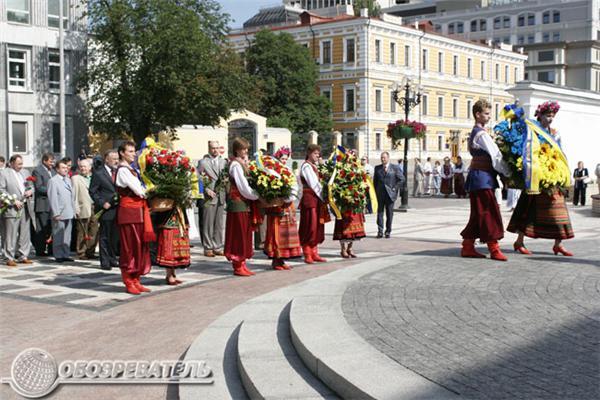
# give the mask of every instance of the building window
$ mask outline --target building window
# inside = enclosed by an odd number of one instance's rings
[[[423,95],[421,101],[421,111],[422,115],[427,115],[428,113],[428,97],[427,95]]]
[[[552,35],[552,41],[555,42],[559,42],[560,40],[560,32],[554,32]]]
[[[422,52],[422,70],[427,70],[428,68],[428,51],[427,49],[423,49]]]
[[[505,83],[509,83],[509,66],[507,65],[505,65]]]
[[[538,62],[541,62],[554,61],[554,51],[552,50],[548,50],[550,51],[539,51],[538,54]]]
[[[379,40],[375,40],[375,60],[377,63],[381,63],[381,41]]]
[[[404,60],[404,65],[406,66],[410,66],[410,56],[411,50],[410,46],[406,45],[405,44],[404,51],[405,49]]]
[[[502,43],[506,44],[510,44],[511,43],[511,39],[510,36],[507,36],[502,39]]]
[[[356,137],[355,132],[344,132],[342,136],[342,145],[347,148],[352,149],[356,148]]]
[[[453,58],[453,75],[457,76],[458,74],[458,68],[459,68],[458,64],[459,60],[457,55],[454,55]]]
[[[321,44],[321,64],[324,65],[331,64],[332,58],[332,53],[331,42],[332,41],[328,40],[326,41],[322,41]]]
[[[439,24],[435,24],[434,28],[435,30],[435,32],[440,33],[442,32],[442,26]]]
[[[375,111],[380,112],[382,111],[382,90],[380,89],[376,89],[375,92]]]
[[[499,118],[499,104],[497,103],[495,103],[495,108],[494,106],[495,112],[495,120],[496,122]]]
[[[456,30],[458,34],[460,34],[464,33],[464,26],[463,22],[459,22],[458,21]]]
[[[11,123],[11,154],[22,154],[28,152],[28,123],[24,121],[16,121],[12,120]]]
[[[470,23],[470,31],[472,32],[476,32],[477,30],[477,20],[472,20]]]
[[[396,63],[396,43],[392,43],[394,42],[390,43],[390,63],[391,65],[395,65]]]
[[[543,14],[542,23],[545,24],[549,24],[550,22],[550,11],[545,11]]]
[[[524,80],[528,80],[529,78],[529,74],[526,70],[524,73]]]
[[[514,80],[516,83],[519,79],[519,76],[518,71],[519,71],[517,67],[515,67],[514,70]]]
[[[60,153],[61,151],[61,142],[60,127],[60,123],[52,123],[52,151],[55,153]]]
[[[483,80],[485,79],[485,61],[481,61],[480,64],[480,79]]]
[[[469,58],[467,60],[467,76],[468,78],[472,78],[472,60],[473,59]]]
[[[444,98],[442,97],[438,97],[438,117],[443,117],[443,102]]]
[[[527,43],[530,44],[536,43],[535,42],[535,35],[531,34],[532,35],[528,35],[527,39]]]
[[[560,21],[560,12],[558,11],[553,11],[553,17],[552,22],[555,23],[559,23]]]
[[[544,32],[542,38],[543,43],[546,43],[550,42],[550,34],[548,32]]]
[[[352,112],[355,111],[355,90],[353,89],[345,89],[345,96],[344,111],[348,112]]]
[[[457,118],[458,116],[458,100],[457,98],[453,98],[452,105],[453,118]]]
[[[345,39],[345,44],[344,51],[345,53],[344,58],[347,63],[355,62],[355,39],[351,38],[347,38],[349,39]]]
[[[394,99],[394,92],[393,90],[390,94],[390,112],[392,113],[396,113],[396,103]]]
[[[442,134],[438,134],[438,144],[437,142],[438,151],[443,151],[444,141],[444,135]]]
[[[517,39],[517,44],[519,45],[523,45],[525,43],[525,39],[523,35],[519,35]]]
[[[487,21],[485,19],[481,19],[480,22],[480,27],[479,25],[480,31],[486,31],[487,29]]]
[[[495,66],[495,80],[498,81],[500,80],[500,66],[501,65],[497,64]]]
[[[501,29],[501,17],[495,17],[493,21],[493,26],[494,30],[497,29]]]
[[[332,100],[331,91],[330,87],[325,89],[321,89],[321,95],[330,101]]]
[[[59,8],[61,0],[48,0],[48,26],[52,28],[59,28],[59,24],[60,12]],[[63,28],[66,29],[68,28],[69,15],[68,13],[69,9],[68,6],[69,0],[62,0],[63,9]]]
[[[49,50],[48,55],[49,77],[49,89],[60,89],[60,61],[59,52],[55,50]]]
[[[455,32],[455,25],[456,24],[452,23],[448,25],[448,34],[454,34]]]
[[[6,3],[7,15],[7,20],[10,22],[15,22],[25,24],[29,24],[30,16],[30,0],[10,0]]]
[[[375,149],[376,151],[380,151],[381,149],[381,143],[382,133],[380,132],[376,132],[375,135]]]
[[[9,49],[8,52],[9,84],[9,89],[26,90],[29,86],[28,78],[29,79],[28,67],[29,59],[29,52],[25,50]]]
[[[438,52],[438,71],[441,73],[443,73],[443,54],[442,52]]]
[[[472,106],[472,102],[471,100],[467,100],[466,113],[466,117],[468,120],[471,116]]]
[[[542,82],[551,83],[555,83],[555,75],[554,71],[539,71],[538,74],[538,81]]]

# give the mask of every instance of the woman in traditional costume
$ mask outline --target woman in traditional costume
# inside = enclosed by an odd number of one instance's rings
[[[453,193],[452,185],[453,177],[453,168],[448,157],[444,157],[444,164],[441,168],[440,174],[442,182],[441,183],[441,193],[444,194],[444,197],[447,198]]]
[[[175,207],[171,210],[157,213],[153,213],[153,219],[158,230],[158,246],[156,258],[157,265],[165,268],[166,274],[165,280],[168,285],[175,285],[183,283],[176,276],[175,269],[182,268],[184,269],[190,267],[190,246],[188,222],[184,211],[177,207]]]
[[[301,257],[302,253],[296,222],[296,209],[293,202],[298,196],[298,188],[297,183],[292,190],[292,194],[283,206],[270,207],[265,209],[267,217],[267,226],[264,252],[268,257],[272,259],[272,267],[276,270],[288,270],[292,267],[284,263],[286,259]],[[284,166],[287,164],[291,151],[289,147],[283,145],[274,155]]]
[[[229,165],[230,189],[227,197],[227,209],[224,253],[227,259],[232,263],[234,275],[241,276],[250,276],[256,274],[246,267],[246,260],[253,256],[253,235],[254,227],[258,221],[253,221],[257,213],[256,205],[252,201],[258,200],[259,196],[250,186],[247,179],[247,169],[249,144],[246,139],[238,137],[232,142],[232,150],[234,158]]]
[[[119,203],[117,211],[117,223],[119,227],[120,239],[120,246],[119,265],[127,293],[138,295],[142,292],[151,291],[140,283],[140,277],[149,273],[151,268],[149,244],[156,240],[146,199],[145,189],[142,185],[139,173],[131,166],[136,159],[135,142],[128,141],[119,146],[118,150],[120,161],[116,177],[116,185],[119,196]]]
[[[522,191],[508,226],[507,231],[519,234],[514,244],[514,250],[522,254],[533,254],[524,246],[524,237],[554,239],[553,251],[555,255],[560,254],[567,256],[574,255],[562,247],[562,240],[573,238],[574,234],[563,194],[559,189],[555,188],[550,192],[541,192],[537,194],[530,194],[526,190]],[[535,113],[540,128],[544,132],[547,139],[542,139],[555,149],[562,152],[560,138],[557,131],[549,127],[560,108],[559,104],[554,101],[548,101],[539,105]],[[546,167],[542,165],[535,165],[535,158],[528,165],[524,159],[524,167],[533,170]],[[570,173],[567,166],[567,177]]]
[[[457,156],[457,161],[453,168],[453,172],[454,192],[458,198],[466,198],[466,192],[464,188],[465,180],[464,175],[465,169],[461,156]]]
[[[333,239],[340,241],[341,251],[341,256],[344,258],[356,258],[357,256],[353,250],[353,245],[354,241],[357,241],[366,236],[364,225],[365,218],[363,213],[357,213],[350,211],[344,211],[341,219],[336,219],[334,228]]]

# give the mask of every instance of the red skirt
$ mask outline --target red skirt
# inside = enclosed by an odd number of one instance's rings
[[[307,246],[314,247],[325,241],[325,233],[324,224],[320,222],[321,218],[321,208],[309,208],[301,207],[301,214],[299,228],[299,235],[301,246]]]
[[[241,262],[251,258],[254,254],[253,247],[253,232],[250,219],[250,213],[246,211],[247,212],[228,212],[226,216],[225,241],[224,248],[224,254],[229,261]]]
[[[150,272],[151,268],[151,262],[149,246],[149,242],[144,242],[144,223],[137,223],[133,224],[119,224],[120,243],[119,267],[128,273],[135,276],[144,275]]]
[[[527,237],[536,238],[559,239],[569,239],[574,237],[574,232],[571,223],[563,194],[556,190],[552,195],[544,194],[532,195],[522,192],[520,196],[508,226],[507,230],[514,233],[523,232]]]
[[[443,178],[442,179],[441,186],[440,190],[442,194],[448,195],[453,193],[452,186],[452,178],[447,179]]]
[[[171,268],[187,268],[190,264],[190,244],[187,229],[182,236],[178,228],[168,228],[164,227],[160,229],[158,238],[157,263],[159,266]]]
[[[465,179],[463,174],[461,173],[459,174],[455,174],[454,177],[454,191],[457,196],[462,197],[466,196],[466,192],[464,188]]]
[[[277,209],[282,213],[267,213],[267,226],[266,237],[264,247],[264,253],[270,258],[288,259],[302,256],[299,236],[295,218],[295,208],[292,206],[286,209]]]
[[[364,228],[364,215],[355,213],[345,213],[342,217],[342,219],[336,219],[334,229],[333,240],[354,240],[362,238],[366,236]]]
[[[470,218],[468,223],[460,235],[465,239],[479,239],[483,242],[492,242],[502,239],[504,235],[504,231],[502,219],[495,195],[494,190],[490,189],[485,189],[474,191],[469,193],[470,203]]]

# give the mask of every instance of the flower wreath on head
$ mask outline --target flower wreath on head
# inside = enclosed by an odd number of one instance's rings
[[[275,152],[273,156],[278,159],[279,159],[283,156],[286,155],[289,157],[291,154],[291,150],[290,148],[286,146],[282,146]]]
[[[557,101],[547,101],[537,106],[535,113],[535,117],[538,117],[548,112],[551,112],[555,114],[559,111],[560,107],[560,106]]]

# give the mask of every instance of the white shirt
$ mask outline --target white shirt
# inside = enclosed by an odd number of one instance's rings
[[[305,161],[302,166],[301,171],[301,175],[304,179],[310,189],[314,191],[317,196],[322,200],[322,186],[317,175],[314,170],[311,164]]]
[[[140,181],[128,168],[119,168],[117,173],[116,184],[118,187],[127,188],[131,189],[134,193],[140,197],[145,198],[145,190]]]
[[[475,136],[473,140],[472,147],[475,149],[481,149],[487,152],[490,156],[492,161],[492,165],[495,170],[500,173],[506,176],[510,175],[509,167],[503,159],[502,154],[490,135],[483,130],[480,130]]]
[[[229,172],[230,178],[233,178],[235,184],[241,195],[245,198],[249,200],[257,200],[259,197],[257,193],[250,186],[245,176],[243,168],[241,164],[236,160],[235,160],[230,163]]]
[[[105,164],[104,166],[109,175],[112,179],[112,168],[111,168],[107,165]]]
[[[423,166],[423,171],[425,174],[430,173],[433,171],[432,166],[430,162],[426,162]]]

